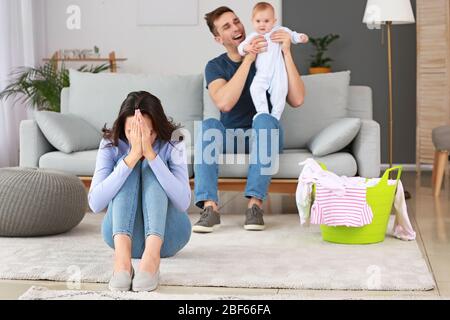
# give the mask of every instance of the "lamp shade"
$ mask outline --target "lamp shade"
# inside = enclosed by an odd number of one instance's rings
[[[368,0],[366,6],[364,15],[363,22],[370,25],[375,25],[384,24],[387,22],[392,22],[392,24],[407,24],[414,23],[415,20],[410,0]]]

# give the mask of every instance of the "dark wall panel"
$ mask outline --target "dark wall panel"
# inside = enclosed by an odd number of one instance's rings
[[[381,126],[382,162],[387,164],[388,160],[388,91],[387,38],[385,33],[383,45],[381,30],[370,30],[362,22],[366,1],[362,0],[283,0],[283,24],[293,30],[306,33],[314,37],[322,36],[329,33],[337,33],[342,37],[330,46],[329,56],[335,60],[332,64],[333,71],[351,70],[351,84],[371,86],[374,96],[374,118]],[[393,54],[394,108],[394,163],[415,163],[416,93],[416,24],[394,25],[392,34]],[[295,45],[293,51],[295,60],[302,74],[308,74],[309,60],[313,48],[309,45]],[[411,4],[415,13],[415,0]]]

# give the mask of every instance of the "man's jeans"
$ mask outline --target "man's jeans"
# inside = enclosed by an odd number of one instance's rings
[[[138,162],[117,194],[109,204],[107,212],[102,224],[102,232],[104,240],[111,248],[115,248],[113,239],[116,234],[124,234],[129,235],[132,240],[132,258],[141,258],[145,248],[145,241],[147,236],[152,235],[158,236],[164,241],[161,250],[161,257],[166,257],[173,256],[186,245],[190,238],[191,232],[191,224],[188,216],[186,212],[182,212],[175,208],[149,166],[147,160],[143,160]],[[125,156],[124,156],[118,161],[122,161]]]
[[[249,159],[250,163],[247,178],[245,193],[246,198],[254,197],[261,200],[265,200],[271,177],[278,169],[278,157],[283,149],[283,129],[278,120],[269,114],[259,114],[253,119],[252,128],[246,129],[226,129],[220,121],[212,118],[204,120],[201,125],[201,130],[197,130],[196,134],[194,158],[195,186],[195,202],[198,207],[203,208],[205,200],[211,200],[218,203],[218,173],[219,153],[243,153],[250,154]]]

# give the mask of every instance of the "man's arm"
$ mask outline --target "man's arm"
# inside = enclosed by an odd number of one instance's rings
[[[241,95],[252,64],[256,58],[256,54],[252,53],[248,53],[243,59],[241,64],[232,78],[228,81],[221,79],[216,79],[208,84],[208,91],[215,105],[223,112],[227,112],[231,111],[239,99]],[[262,52],[267,45],[267,43],[263,36],[252,38],[251,44],[255,44],[258,51]]]
[[[228,82],[224,79],[217,79],[211,82],[208,86],[208,90],[211,97],[215,105],[223,112],[229,112],[235,106],[241,95],[252,63],[253,63],[252,56],[251,54],[247,54],[243,59],[242,63],[237,70],[233,76]]]
[[[301,77],[293,60],[292,54],[291,54],[290,49],[287,54],[284,54],[285,63],[288,77],[288,91],[287,102],[293,107],[299,107],[303,104],[305,93],[305,89],[303,81]]]
[[[288,104],[294,107],[298,107],[302,105],[304,100],[305,93],[305,89],[303,81],[298,71],[293,59],[290,48],[291,46],[291,35],[287,32],[283,30],[278,30],[271,35],[271,40],[275,42],[281,43],[288,77],[288,91],[287,100]]]

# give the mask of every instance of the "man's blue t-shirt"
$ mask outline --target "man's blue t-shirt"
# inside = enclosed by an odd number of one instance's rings
[[[235,106],[228,112],[221,112],[220,120],[225,128],[242,128],[246,129],[251,127],[253,116],[257,113],[250,93],[250,86],[257,71],[254,62],[251,66],[246,82],[241,95]],[[228,81],[232,78],[242,62],[235,62],[230,59],[226,53],[225,53],[209,61],[205,69],[206,88],[213,80],[222,79]],[[269,110],[270,111],[272,107],[270,103],[269,95],[267,92],[266,94],[268,98]]]

